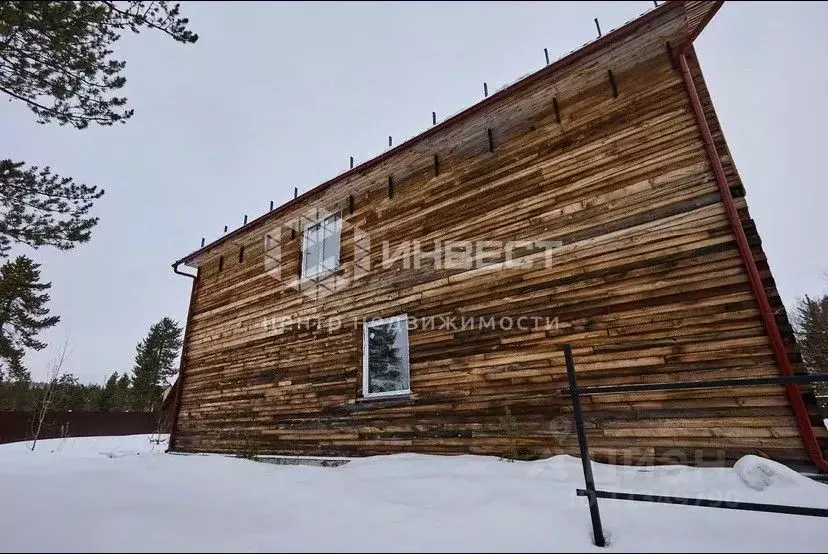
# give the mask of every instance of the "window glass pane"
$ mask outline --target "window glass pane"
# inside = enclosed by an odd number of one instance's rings
[[[403,319],[390,323],[369,325],[367,342],[368,348],[368,394],[395,391],[405,391],[409,389],[407,320]]]
[[[322,252],[322,268],[328,270],[332,270],[338,267],[340,247],[340,218],[336,215],[330,217],[325,220],[322,235],[322,241],[323,245]]]
[[[303,276],[313,275],[318,273],[319,269],[322,245],[320,241],[320,224],[316,224],[305,229],[304,238],[304,269]]]

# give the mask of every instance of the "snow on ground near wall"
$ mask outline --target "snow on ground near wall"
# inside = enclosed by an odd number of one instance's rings
[[[357,459],[341,467],[280,466],[215,455],[168,455],[145,435],[40,441],[34,453],[23,443],[0,445],[0,490],[4,499],[0,511],[0,551],[149,551],[535,551],[594,551],[586,500],[575,496],[575,489],[583,485],[579,459],[564,455],[541,461],[509,463],[493,457],[401,455]],[[828,522],[823,518],[608,500],[599,501],[611,551],[824,551],[828,545]],[[626,468],[594,464],[598,488],[680,496],[828,507],[828,488],[775,463],[749,455],[731,469],[697,469],[684,467]]]

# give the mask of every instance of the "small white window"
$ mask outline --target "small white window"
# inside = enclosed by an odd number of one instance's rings
[[[408,321],[407,314],[395,317],[367,322],[364,326],[363,351],[363,397],[391,396],[410,393],[409,366]]]
[[[341,227],[339,214],[335,214],[312,223],[304,229],[303,237],[302,278],[309,278],[335,270],[339,266],[340,248],[340,231]]]

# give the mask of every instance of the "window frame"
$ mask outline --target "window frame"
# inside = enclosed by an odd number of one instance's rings
[[[304,280],[319,279],[335,271],[340,267],[341,259],[341,246],[342,218],[340,212],[335,212],[311,222],[302,229],[302,246],[300,254],[301,258],[300,279]],[[333,266],[329,268],[324,267],[323,263],[324,259],[324,234],[319,244],[319,263],[317,264],[313,273],[308,273],[307,261],[308,231],[314,227],[319,226],[323,233],[325,228],[325,222],[333,217],[337,223],[336,235],[338,244],[336,260]]]
[[[362,397],[368,399],[388,397],[399,397],[410,396],[411,392],[410,349],[410,345],[408,329],[408,314],[402,314],[396,316],[368,321],[365,321],[363,325],[363,357],[362,367],[363,371],[362,386]],[[406,323],[403,327],[405,339],[405,370],[408,376],[408,388],[403,390],[377,392],[369,393],[369,332],[372,327],[377,326],[386,325],[404,320]]]

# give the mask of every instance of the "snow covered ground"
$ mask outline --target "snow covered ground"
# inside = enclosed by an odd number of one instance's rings
[[[575,488],[583,486],[579,459],[563,456],[541,461],[509,463],[491,457],[402,455],[357,459],[338,468],[274,465],[227,457],[168,455],[142,435],[41,441],[33,453],[22,442],[0,446],[0,550],[5,551],[232,551],[594,551],[586,501],[575,496]],[[828,547],[828,520],[822,518],[604,500],[600,504],[610,551],[825,551]],[[599,488],[734,500],[828,507],[828,488],[775,463],[747,456],[733,469],[694,469],[685,467],[623,468],[593,464]]]

